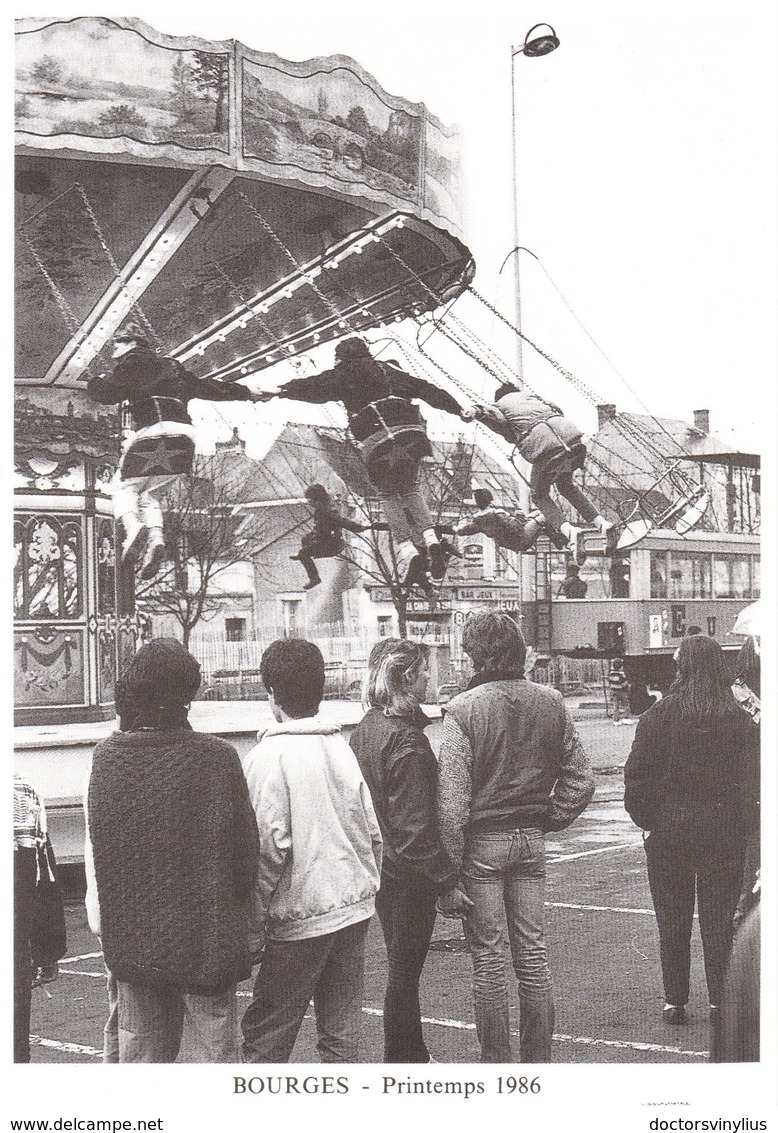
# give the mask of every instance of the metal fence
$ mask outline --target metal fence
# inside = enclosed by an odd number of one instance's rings
[[[191,643],[190,650],[200,663],[203,679],[199,698],[209,700],[263,700],[268,697],[261,681],[259,667],[262,654],[272,641],[284,636],[283,631],[275,632],[271,628],[263,638],[241,641],[228,641],[222,638],[202,638]],[[367,670],[367,660],[374,641],[360,637],[336,634],[309,639],[319,647],[325,660],[325,699],[347,699],[360,700],[363,681]],[[532,680],[538,683],[555,686],[565,695],[579,694],[594,697],[605,697],[605,674],[600,660],[558,657],[536,665],[532,673]],[[448,658],[440,671],[440,684],[437,690],[430,688],[427,696],[443,702],[466,687],[470,666],[467,659]]]

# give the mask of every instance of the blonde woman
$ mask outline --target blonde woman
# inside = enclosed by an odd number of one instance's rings
[[[432,1061],[422,1033],[419,998],[419,982],[433,931],[438,896],[445,895],[447,910],[463,916],[471,902],[456,885],[456,873],[440,842],[436,822],[436,760],[423,729],[430,723],[419,707],[428,683],[428,654],[425,646],[407,640],[387,639],[378,643],[371,652],[365,694],[367,713],[349,739],[369,788],[384,842],[384,858],[376,906],[386,943],[388,958],[388,977],[384,1005],[384,1061],[396,1063],[424,1063]]]

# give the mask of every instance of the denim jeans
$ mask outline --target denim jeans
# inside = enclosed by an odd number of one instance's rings
[[[401,882],[383,876],[376,900],[376,907],[387,948],[388,972],[384,1004],[384,1061],[388,1063],[428,1063],[430,1058],[422,1033],[419,996],[419,982],[428,951],[436,917],[434,890],[422,882]]]
[[[267,940],[253,991],[253,998],[242,1020],[244,1062],[288,1063],[305,1014],[312,998],[314,1002],[318,1038],[317,1049],[322,1062],[331,1063],[356,1062],[358,1057],[363,985],[365,944],[369,923],[368,919],[327,934],[299,940]]]
[[[209,996],[186,993],[176,988],[156,989],[117,980],[118,1006],[118,1041],[120,1062],[175,1063],[185,1037],[185,1053],[182,1061],[197,1063],[225,1063],[238,1062],[236,985],[217,995]]]
[[[527,1063],[550,1062],[554,1019],[553,988],[547,961],[544,936],[545,846],[542,832],[534,827],[499,833],[473,834],[466,840],[463,869],[464,888],[474,905],[464,922],[472,958],[475,1012],[482,1062],[511,1062],[509,1010],[505,958],[503,948],[503,909],[505,914],[514,970],[518,981],[520,1017],[520,1060]]]

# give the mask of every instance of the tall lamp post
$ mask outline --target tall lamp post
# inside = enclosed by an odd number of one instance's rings
[[[517,330],[521,330],[521,311],[519,233],[518,165],[518,155],[516,93],[516,79],[515,56],[520,55],[530,58],[536,58],[549,54],[561,44],[550,24],[540,23],[533,26],[525,36],[525,40],[520,46],[511,48],[511,91],[512,125],[513,189],[514,235],[512,254],[514,258],[515,317]],[[516,353],[517,384],[523,387],[523,353],[521,336],[516,335]],[[539,29],[548,29],[543,33],[533,36]]]

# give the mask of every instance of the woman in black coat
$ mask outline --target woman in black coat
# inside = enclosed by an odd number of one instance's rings
[[[733,919],[741,886],[749,811],[758,792],[758,730],[734,699],[722,649],[712,638],[699,635],[684,638],[678,651],[678,676],[667,696],[641,716],[625,771],[625,807],[634,822],[648,832],[645,838],[649,884],[657,918],[665,996],[664,1019],[673,1024],[685,1022],[690,980],[690,944],[696,893],[706,978],[711,1009],[720,1005],[724,975],[733,937]]]
[[[423,729],[430,723],[419,707],[428,679],[427,648],[409,640],[387,639],[375,645],[370,655],[366,699],[370,708],[349,739],[371,794],[384,844],[384,853],[380,889],[375,902],[388,953],[388,977],[384,1005],[384,1061],[396,1063],[429,1063],[431,1059],[422,1034],[419,998],[419,982],[435,923],[437,898],[446,893],[449,915],[463,914],[471,902],[456,886],[457,875],[439,839],[436,814],[437,763]]]

